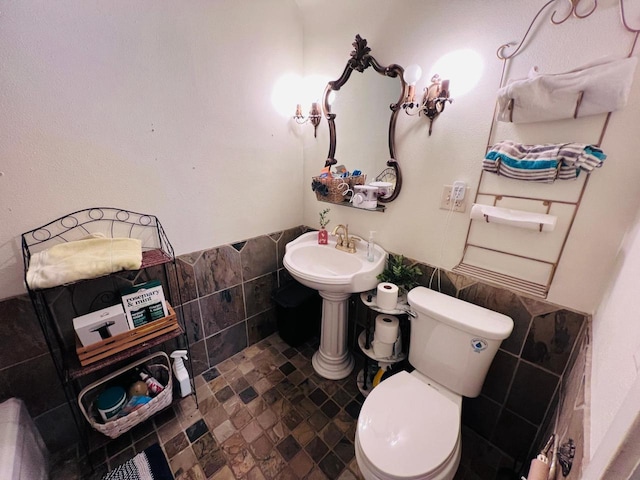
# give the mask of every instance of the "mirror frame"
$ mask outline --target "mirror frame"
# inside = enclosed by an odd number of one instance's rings
[[[395,153],[395,135],[397,116],[401,108],[402,103],[406,95],[407,85],[403,78],[404,68],[394,63],[388,66],[381,66],[375,58],[370,54],[371,50],[367,45],[367,40],[357,34],[352,44],[355,50],[351,52],[350,57],[342,74],[337,80],[328,82],[323,95],[323,110],[329,126],[330,142],[328,157],[325,163],[325,167],[330,167],[338,162],[335,158],[336,144],[336,127],[335,122],[336,114],[331,112],[331,106],[329,102],[329,97],[332,91],[338,91],[349,80],[351,73],[355,70],[361,73],[369,67],[373,67],[377,73],[391,78],[398,78],[401,82],[401,93],[397,102],[389,105],[391,112],[388,133],[389,159],[386,164],[388,168],[393,168],[396,178],[396,183],[392,195],[386,198],[378,197],[378,202],[387,203],[396,199],[400,192],[402,185],[402,174]]]

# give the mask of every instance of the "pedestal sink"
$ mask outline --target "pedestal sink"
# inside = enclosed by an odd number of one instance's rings
[[[311,288],[318,290],[323,300],[321,335],[319,350],[313,355],[312,362],[315,371],[324,378],[336,380],[347,377],[353,369],[354,360],[347,348],[347,327],[348,299],[352,294],[373,289],[379,282],[376,277],[385,267],[387,254],[381,247],[375,245],[374,262],[368,261],[366,257],[366,245],[363,241],[358,245],[356,253],[349,253],[336,249],[336,238],[329,238],[329,245],[319,245],[317,241],[317,232],[308,232],[287,244],[283,264],[296,281]]]

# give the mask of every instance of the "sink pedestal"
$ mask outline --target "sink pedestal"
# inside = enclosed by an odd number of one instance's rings
[[[316,372],[322,377],[333,380],[343,379],[351,373],[354,367],[354,360],[347,348],[347,317],[349,293],[325,292],[319,291],[323,301],[320,348],[312,357],[312,364]]]
[[[374,245],[373,261],[368,261],[366,249],[350,253],[336,248],[337,237],[330,238],[328,245],[319,245],[317,232],[312,231],[303,234],[287,244],[283,261],[283,265],[295,280],[308,287],[318,291],[323,299],[322,324],[321,338],[319,350],[313,355],[312,362],[315,371],[322,377],[333,380],[343,379],[352,372],[355,361],[347,349],[347,320],[348,300],[351,294],[371,290],[379,283],[377,277],[384,269],[388,254],[378,245]],[[343,226],[346,234],[347,227]]]

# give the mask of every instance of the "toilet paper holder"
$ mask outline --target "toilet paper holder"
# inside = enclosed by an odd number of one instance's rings
[[[549,460],[553,466],[556,460],[560,465],[563,477],[567,477],[570,473],[575,455],[576,446],[572,438],[569,438],[568,441],[557,447],[557,451],[551,448],[556,440],[555,434],[552,434],[549,440],[538,457],[543,456],[546,460],[547,456],[554,456],[554,458]],[[552,466],[548,474],[548,479],[553,480],[556,478],[555,468]],[[521,477],[521,480],[528,480],[524,477]],[[553,450],[552,453],[548,451]]]
[[[561,444],[559,448],[558,447],[557,457],[561,467],[562,473],[564,477],[568,476],[571,470],[573,462],[575,455],[576,446],[573,439],[569,438],[569,440],[565,443]]]

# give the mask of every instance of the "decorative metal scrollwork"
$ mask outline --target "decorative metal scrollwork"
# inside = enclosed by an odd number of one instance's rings
[[[592,9],[588,12],[584,14],[579,14],[577,10],[581,0],[568,0],[570,5],[570,9],[565,18],[559,21],[555,20],[555,16],[558,11],[554,11],[551,17],[551,22],[557,25],[561,24],[568,20],[571,15],[579,19],[583,19],[589,17],[597,9],[598,5],[597,0],[593,0],[593,5]]]
[[[502,60],[506,60],[511,58],[517,54],[523,46],[528,36],[542,13],[551,5],[561,0],[550,0],[541,7],[533,18],[524,35],[520,43],[511,42],[500,46],[497,51],[497,56]],[[586,13],[578,13],[578,6],[582,0],[567,0],[570,5],[569,11],[563,19],[559,20],[556,19],[557,11],[556,9],[551,15],[550,22],[556,25],[559,25],[567,21],[572,15],[576,18],[583,19],[588,17],[595,12],[598,6],[597,0],[593,0],[593,7]],[[515,50],[509,54],[504,51],[508,48],[517,46]],[[620,0],[621,4],[621,9],[623,10],[622,0]],[[624,13],[622,13],[624,24]],[[630,31],[632,30],[627,27]]]
[[[557,0],[551,0],[544,4],[536,14],[532,20],[523,37],[520,43],[512,42],[505,44],[501,45],[498,49],[496,53],[499,59],[503,60],[507,60],[513,57],[518,53],[525,43],[528,36],[536,22],[538,18],[547,7]],[[517,46],[517,47],[512,53],[508,54],[505,53],[504,50],[510,47]]]
[[[371,50],[367,45],[367,40],[362,38],[359,34],[356,34],[355,40],[352,44],[355,50],[351,52],[351,58],[348,62],[351,68],[357,71],[362,73],[369,65],[369,54]]]
[[[521,49],[530,33],[538,18],[543,12],[548,7],[552,4],[561,0],[550,0],[539,9],[527,29],[522,39],[519,43],[515,42],[511,42],[500,46],[496,53],[499,59],[503,60],[507,60],[515,56]],[[593,6],[587,13],[579,13],[578,10],[581,0],[567,0],[570,4],[568,14],[561,20],[556,20],[557,10],[552,13],[550,20],[554,25],[559,25],[567,21],[572,15],[576,18],[581,19],[585,19],[595,12],[598,6],[598,0],[593,0]],[[634,51],[640,29],[631,27],[627,21],[625,11],[624,0],[619,0],[621,21],[625,29],[630,32],[637,34],[630,51],[629,56],[631,56]],[[511,47],[516,47],[514,51],[508,54],[504,51]]]

